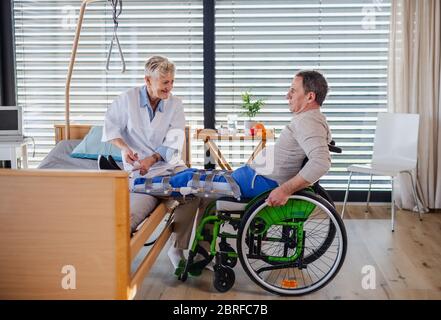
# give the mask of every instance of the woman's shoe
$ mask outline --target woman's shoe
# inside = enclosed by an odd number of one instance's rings
[[[122,170],[114,159],[111,155],[108,155],[107,159],[110,164],[113,168],[113,169],[118,170]]]
[[[113,166],[112,166],[106,158],[105,156],[99,155],[97,160],[98,164],[99,171],[100,170],[114,170]]]

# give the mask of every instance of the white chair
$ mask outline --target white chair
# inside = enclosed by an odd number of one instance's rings
[[[343,218],[348,197],[351,179],[354,172],[359,173],[370,174],[369,188],[367,198],[366,210],[368,210],[372,180],[372,175],[390,176],[392,183],[391,217],[392,231],[394,231],[395,208],[394,201],[393,179],[401,173],[405,173],[409,175],[411,179],[413,195],[418,208],[420,221],[422,217],[416,192],[416,181],[411,174],[414,172],[416,178],[417,157],[419,122],[419,114],[379,113],[377,123],[374,144],[373,155],[371,164],[365,165],[351,165],[346,169],[350,172],[341,217]]]

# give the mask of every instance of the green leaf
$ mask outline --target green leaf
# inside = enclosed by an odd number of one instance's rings
[[[241,94],[242,100],[242,108],[245,110],[243,114],[251,118],[255,117],[258,112],[259,112],[261,108],[265,103],[263,99],[259,99],[253,102],[251,101],[252,95],[250,92],[247,91]]]

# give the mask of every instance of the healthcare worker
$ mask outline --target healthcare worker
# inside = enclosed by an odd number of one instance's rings
[[[145,85],[138,87],[132,88],[118,96],[109,107],[105,117],[102,141],[105,142],[109,141],[121,150],[125,170],[150,177],[179,172],[187,168],[181,158],[181,154],[185,137],[185,116],[181,100],[171,94],[174,85],[175,71],[175,66],[168,58],[161,56],[151,56],[145,64]],[[168,254],[176,268],[183,257],[183,249],[187,249],[191,234],[191,228],[198,209],[203,201],[195,197],[182,203],[175,209],[174,232],[174,243],[171,247]],[[131,225],[133,231],[140,222],[156,207],[158,200],[150,195],[135,193],[130,193]]]
[[[185,136],[185,117],[181,100],[171,94],[174,85],[175,67],[166,57],[152,56],[145,65],[145,82],[143,86],[130,89],[116,98],[106,112],[102,141],[109,141],[121,149],[125,170],[140,169],[140,174],[145,175],[150,168],[159,167],[172,167],[184,164],[180,157]]]

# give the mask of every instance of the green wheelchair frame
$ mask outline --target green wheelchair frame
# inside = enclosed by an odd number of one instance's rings
[[[227,292],[235,283],[235,274],[233,270],[239,259],[243,268],[253,281],[267,291],[281,295],[303,295],[319,289],[331,281],[341,268],[346,254],[347,240],[344,225],[329,195],[317,182],[311,187],[294,194],[284,206],[272,207],[264,205],[270,191],[264,193],[250,200],[246,205],[244,210],[234,211],[217,210],[216,202],[220,200],[235,202],[234,198],[229,199],[223,198],[215,200],[206,208],[204,215],[196,228],[194,240],[189,252],[188,259],[181,261],[180,266],[175,273],[181,281],[185,281],[189,276],[199,276],[208,264],[215,258],[213,286],[220,292]],[[297,281],[292,275],[287,279],[282,279],[276,284],[272,284],[258,274],[282,269],[298,274],[312,265],[322,258],[326,263],[321,262],[319,269],[328,264],[328,260],[335,259],[329,271],[313,283],[298,286]],[[320,229],[326,229],[326,237],[317,249],[305,253],[307,236],[318,232],[315,231],[305,231],[304,227],[313,212],[319,211],[324,213],[327,222]],[[271,245],[281,244],[278,255],[266,254],[261,247]],[[228,222],[237,233],[222,232],[221,227]],[[331,258],[326,255],[331,246],[336,247],[338,254]],[[267,234],[270,228],[281,232],[281,236],[271,236]],[[249,259],[266,265],[255,270]],[[226,240],[237,240],[237,253],[232,246]],[[206,240],[209,244],[209,252],[199,244]],[[198,254],[202,256],[202,260],[194,261]]]

